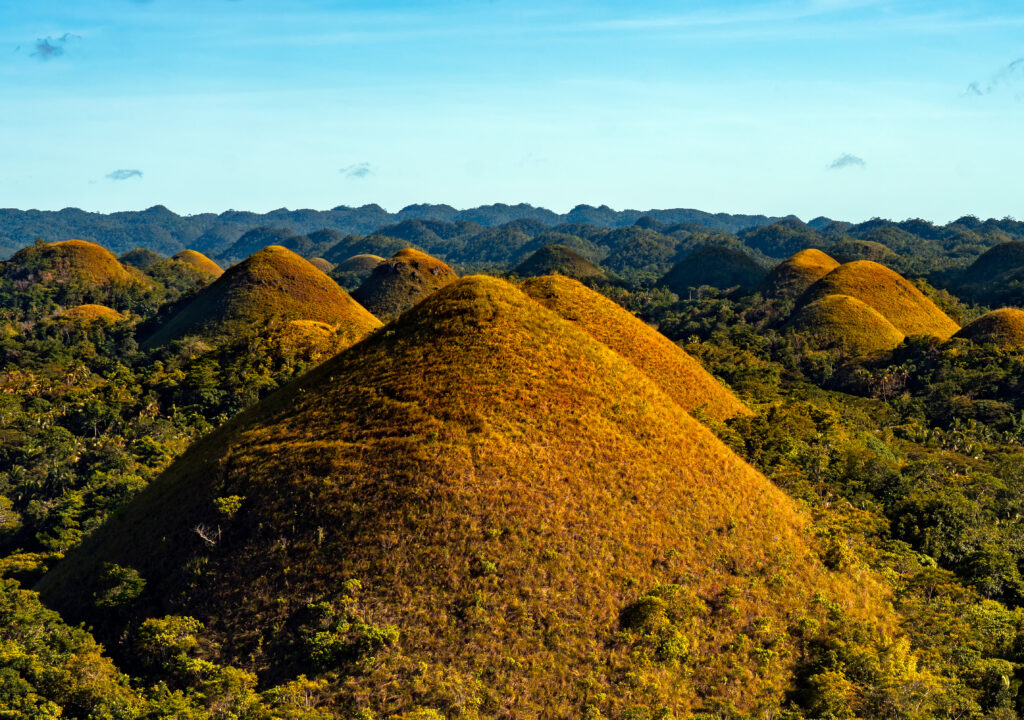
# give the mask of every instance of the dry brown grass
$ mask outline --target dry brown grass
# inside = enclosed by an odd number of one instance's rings
[[[800,304],[805,305],[829,295],[847,295],[857,299],[874,309],[905,335],[926,334],[946,339],[959,330],[959,326],[918,289],[899,274],[873,261],[860,260],[841,265],[819,280],[800,297]]]
[[[203,254],[191,249],[186,249],[174,255],[171,259],[189,264],[199,270],[215,277],[220,277],[224,271],[218,264]]]
[[[39,282],[54,283],[76,282],[88,285],[133,284],[150,284],[149,279],[136,269],[124,265],[109,251],[98,244],[81,240],[68,240],[58,242],[32,245],[22,249],[3,265],[3,273],[10,277],[25,277]]]
[[[393,257],[378,264],[369,276],[351,295],[377,317],[384,319],[396,317],[440,288],[454,281],[458,276],[448,265],[416,249],[406,248],[396,253]]]
[[[677,345],[614,302],[574,280],[560,275],[527,280],[522,286],[523,291],[549,309],[582,328],[594,337],[630,361],[687,411],[699,410],[711,418],[719,421],[742,415],[751,415],[750,410],[726,387],[703,368],[700,364]]]
[[[329,274],[334,269],[335,265],[324,258],[320,257],[309,258],[310,264],[325,273]]]
[[[310,602],[330,602],[361,623],[398,628],[398,645],[334,680],[339,706],[391,715],[422,705],[465,716],[577,718],[588,704],[611,718],[663,707],[682,718],[704,697],[722,696],[751,711],[778,701],[790,685],[799,642],[791,628],[827,612],[817,593],[870,622],[873,633],[893,631],[874,581],[826,572],[804,538],[808,523],[787,496],[739,458],[632,363],[504,281],[476,275],[447,285],[383,331],[342,353],[196,444],[161,477],[42,580],[43,596],[76,620],[88,617],[108,639],[122,631],[125,610],[104,614],[91,605],[92,581],[103,561],[135,567],[149,583],[140,614],[187,613],[201,617],[220,658],[254,668],[267,680],[299,673],[295,629]],[[620,632],[620,611],[653,587],[672,583],[694,596],[695,617],[684,626],[693,654],[686,669],[644,658]],[[217,511],[216,497],[244,498],[230,518]]]
[[[766,294],[773,297],[796,297],[820,279],[839,266],[839,262],[820,250],[809,248],[800,251],[776,266],[769,274],[763,286]]]
[[[74,320],[85,323],[89,323],[97,321],[110,322],[116,322],[126,318],[123,314],[107,306],[96,304],[85,304],[72,307],[67,309],[61,313],[61,317]]]
[[[379,321],[357,303],[329,277],[296,254],[280,246],[268,246],[227,271],[175,314],[146,341],[147,346],[157,346],[191,334],[211,338],[232,335],[242,328],[265,327],[274,319],[293,320],[311,320],[326,323],[352,344],[380,325]]]
[[[1017,349],[1024,348],[1024,310],[1013,308],[1002,308],[987,313],[976,320],[963,327],[954,337],[967,339],[977,344],[992,344],[1009,349]]]
[[[845,295],[828,295],[799,309],[790,322],[790,327],[803,334],[819,347],[838,347],[857,355],[861,355],[896,348],[904,339],[905,335],[876,310],[856,298]]]

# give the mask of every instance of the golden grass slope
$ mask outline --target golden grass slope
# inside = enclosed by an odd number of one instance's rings
[[[376,266],[370,275],[352,294],[353,298],[379,318],[388,318],[397,316],[440,288],[454,281],[458,276],[448,265],[418,250],[406,248]]]
[[[309,259],[309,262],[315,267],[328,275],[332,271],[335,266],[334,264],[322,257],[314,257]]]
[[[190,335],[214,338],[230,335],[241,328],[264,327],[274,320],[311,320],[326,323],[352,344],[379,326],[380,322],[357,303],[329,277],[296,254],[280,246],[268,246],[224,272],[222,276],[201,291],[146,340],[146,346],[156,346]]]
[[[763,287],[765,294],[774,297],[796,297],[841,264],[836,260],[820,250],[808,248],[796,253],[773,268],[766,279]]]
[[[29,279],[41,282],[58,284],[73,282],[95,285],[149,283],[148,279],[135,269],[124,265],[107,249],[97,244],[81,240],[69,240],[51,243],[38,243],[22,249],[3,265],[3,272],[8,277]]]
[[[898,346],[904,339],[905,335],[876,310],[856,298],[846,295],[828,295],[800,308],[791,319],[789,326],[807,337],[818,347],[838,347],[857,355],[869,354],[878,351],[890,350]]]
[[[337,660],[332,688],[339,713],[387,717],[425,705],[446,716],[580,718],[597,711],[610,718],[647,717],[645,709],[668,708],[666,716],[685,717],[706,698],[720,697],[747,711],[778,702],[792,682],[800,637],[785,630],[821,618],[833,600],[883,633],[892,629],[868,574],[855,579],[826,572],[805,541],[806,522],[787,496],[745,463],[631,363],[574,325],[497,278],[472,276],[444,287],[382,332],[343,352],[199,442],[42,580],[43,598],[77,621],[87,617],[103,638],[116,638],[132,615],[188,613],[207,623],[206,639],[215,657],[253,668],[267,681],[307,671],[309,608],[333,608],[357,658]],[[693,610],[674,648],[682,653],[667,666],[652,660],[642,635],[624,633],[623,610],[653,588]],[[148,584],[133,606],[104,610],[90,602],[101,566],[108,562],[135,568]],[[772,662],[755,662],[751,653],[768,641],[755,628],[771,628]]]
[[[523,292],[561,316],[577,325],[634,364],[667,394],[689,412],[699,409],[709,417],[719,421],[742,415],[751,415],[750,410],[726,387],[676,344],[611,300],[564,275],[528,279],[522,286]]]
[[[1002,308],[987,313],[965,326],[952,337],[965,338],[977,344],[993,344],[1008,349],[1019,349],[1024,348],[1024,310],[1013,308]]]
[[[60,317],[78,321],[86,324],[98,321],[111,323],[119,321],[125,318],[123,314],[109,307],[98,304],[84,304],[69,308],[62,312]]]
[[[855,298],[873,308],[905,335],[926,334],[946,339],[959,330],[959,326],[917,288],[896,272],[873,261],[859,260],[841,265],[819,280],[801,296],[800,303],[805,305],[829,295],[847,295]]]
[[[171,259],[180,262],[188,264],[199,270],[215,277],[220,277],[224,271],[218,264],[200,252],[190,249],[186,249],[174,255]]]

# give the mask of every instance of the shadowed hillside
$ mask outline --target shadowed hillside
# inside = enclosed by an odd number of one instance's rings
[[[215,277],[220,277],[224,271],[219,265],[206,256],[194,250],[185,250],[173,255],[172,260],[188,264],[201,271]]]
[[[577,325],[631,362],[688,412],[699,410],[716,421],[751,413],[734,394],[677,345],[609,299],[564,276],[549,276],[527,280],[522,287],[523,291],[549,309]]]
[[[765,294],[774,297],[797,297],[818,280],[839,266],[839,262],[820,250],[809,248],[796,253],[775,267],[769,274],[762,287]]]
[[[561,275],[579,280],[590,280],[603,279],[606,275],[599,267],[572,249],[563,245],[548,245],[539,249],[528,257],[515,268],[514,272],[521,277],[535,277],[557,273]]]
[[[144,248],[136,248],[118,257],[118,261],[124,265],[133,267],[137,269],[145,271],[154,264],[161,262],[165,259],[162,255],[152,250]]]
[[[350,292],[360,286],[372,273],[377,266],[384,262],[384,258],[377,255],[367,254],[361,254],[349,258],[335,265],[329,274],[337,281],[339,285]]]
[[[378,264],[369,276],[351,295],[355,299],[377,317],[384,318],[397,316],[432,293],[457,279],[456,273],[443,262],[412,248],[407,248],[396,253],[393,257]]]
[[[708,245],[695,250],[678,262],[658,281],[658,285],[674,292],[682,297],[686,297],[691,288],[707,286],[723,289],[738,287],[742,290],[750,290],[757,286],[765,277],[766,269],[754,259],[740,251],[717,245]]]
[[[858,299],[845,295],[827,295],[800,308],[788,324],[792,329],[804,334],[820,347],[839,347],[853,354],[866,354],[877,351],[893,349],[903,341],[905,335],[876,310]]]
[[[120,635],[127,614],[187,613],[208,624],[203,642],[219,657],[255,668],[267,679],[329,668],[336,708],[346,715],[368,710],[386,716],[425,705],[450,716],[579,718],[585,716],[644,717],[662,707],[679,718],[714,697],[748,711],[777,705],[794,685],[796,660],[813,652],[813,629],[837,612],[865,618],[864,637],[893,631],[869,574],[855,579],[826,571],[805,542],[806,523],[787,496],[738,458],[631,363],[504,281],[475,275],[446,286],[382,332],[326,363],[196,445],[42,581],[43,597],[74,618],[89,618],[108,639]],[[114,611],[91,604],[103,562],[136,570],[147,585]]]
[[[1011,349],[1024,349],[1024,310],[1013,308],[1003,308],[989,312],[965,326],[952,337],[965,338],[979,345],[992,344]]]
[[[229,336],[240,329],[265,326],[273,319],[315,320],[336,327],[339,334],[355,342],[379,325],[379,321],[359,305],[329,277],[292,252],[278,246],[269,246],[231,268],[174,314],[145,341],[148,346],[155,346],[190,335],[210,337]]]
[[[960,327],[917,288],[897,273],[875,262],[860,260],[841,265],[812,285],[801,297],[800,302],[806,304],[830,295],[849,295],[870,306],[906,335],[926,334],[945,339],[957,331]]]

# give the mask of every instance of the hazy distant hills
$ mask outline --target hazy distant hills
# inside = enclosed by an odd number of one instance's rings
[[[232,210],[217,214],[179,215],[160,205],[139,212],[91,213],[75,208],[51,211],[0,209],[0,257],[5,258],[40,237],[50,241],[74,238],[93,240],[118,254],[143,246],[169,256],[189,247],[216,255],[234,243],[248,231],[258,227],[280,228],[301,235],[324,229],[334,230],[342,234],[368,234],[379,228],[409,220],[432,220],[450,223],[469,222],[488,228],[520,220],[536,221],[546,226],[582,224],[604,227],[626,227],[645,217],[666,225],[690,224],[731,232],[770,224],[779,219],[760,215],[714,214],[691,209],[639,210],[614,210],[606,206],[579,205],[564,215],[527,204],[509,205],[500,203],[462,210],[443,204],[416,204],[391,214],[376,204],[354,207],[340,206],[327,211],[278,209],[264,214]]]

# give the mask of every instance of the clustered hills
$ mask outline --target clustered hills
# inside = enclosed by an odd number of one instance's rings
[[[0,275],[24,283],[152,286],[171,263],[191,268],[199,285],[139,337],[149,349],[197,337],[212,345],[251,328],[268,328],[303,341],[336,340],[336,355],[204,437],[48,572],[37,586],[44,600],[72,622],[83,622],[126,663],[141,662],[123,642],[145,618],[191,615],[205,627],[196,640],[210,659],[253,671],[267,685],[330,668],[326,703],[344,714],[372,711],[387,717],[425,707],[468,717],[686,717],[716,699],[739,712],[767,714],[794,697],[806,658],[848,638],[815,635],[841,615],[854,624],[857,641],[885,648],[905,641],[885,580],[864,568],[823,560],[800,507],[704,426],[754,414],[694,357],[588,284],[619,282],[601,261],[629,256],[646,268],[651,285],[679,295],[710,286],[729,297],[758,292],[780,301],[778,323],[821,345],[861,356],[889,352],[914,335],[1024,348],[1024,312],[1011,308],[992,311],[960,328],[920,287],[879,262],[805,246],[771,268],[772,253],[805,235],[793,222],[750,230],[743,238],[762,237],[764,250],[752,253],[721,236],[674,258],[649,223],[629,230],[630,241],[614,249],[594,241],[540,244],[507,277],[459,275],[447,263],[407,244],[386,258],[363,252],[308,259],[281,244],[261,247],[226,269],[193,249],[166,259],[143,249],[117,257],[95,243],[75,240],[25,247],[0,267]],[[138,592],[115,606],[99,603],[112,568],[128,569],[143,581]],[[60,316],[78,322],[132,323],[131,313],[88,302],[65,308]],[[978,265],[1015,255],[1010,241],[979,256]],[[522,232],[520,250],[552,236]],[[844,238],[833,247],[848,250],[874,241]],[[344,251],[365,249],[364,240],[341,240]],[[980,271],[972,266],[960,273],[965,288]]]

